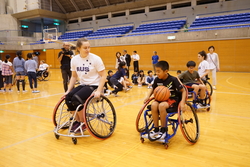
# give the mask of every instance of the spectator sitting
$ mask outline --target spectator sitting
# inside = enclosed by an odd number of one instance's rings
[[[148,86],[149,89],[151,89],[154,82],[155,76],[154,78],[153,73],[150,69],[148,72],[148,76],[146,78],[145,82]]]
[[[50,72],[49,71],[49,65],[44,62],[46,61],[42,60],[40,62],[39,68],[37,74],[37,76],[41,76],[44,71]]]
[[[140,87],[142,87],[140,86],[147,84],[145,82],[145,78],[146,78],[143,70],[140,70],[139,73],[138,80],[137,80],[139,88]]]
[[[139,76],[137,71],[135,71],[133,75],[132,73],[131,80],[132,78],[132,83],[134,84],[138,84],[138,78]]]

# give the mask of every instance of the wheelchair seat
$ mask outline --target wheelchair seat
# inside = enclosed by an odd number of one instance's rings
[[[178,112],[178,105],[171,107],[167,109],[166,108],[167,113],[171,113]],[[148,104],[147,109],[151,111],[151,105],[149,105]]]
[[[190,86],[185,85],[189,93],[190,92],[194,90],[195,89]]]

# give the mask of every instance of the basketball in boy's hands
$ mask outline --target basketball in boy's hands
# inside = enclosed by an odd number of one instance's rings
[[[169,89],[167,87],[163,86],[159,86],[155,88],[154,91],[154,97],[156,101],[167,101],[165,100],[169,99],[170,95],[171,95]]]

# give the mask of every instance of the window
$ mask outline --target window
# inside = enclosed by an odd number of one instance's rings
[[[172,9],[186,7],[190,7],[191,6],[191,2],[188,2],[184,3],[172,4]]]
[[[201,5],[206,4],[219,2],[219,0],[198,0],[197,3],[197,5]]]
[[[103,19],[109,18],[108,17],[108,15],[99,15],[101,16],[96,16],[96,20]]]
[[[142,9],[138,10],[130,11],[130,15],[138,14],[145,13],[145,9]]]
[[[166,10],[168,8],[165,6],[158,6],[160,7],[155,7],[149,8],[149,12],[153,12],[157,11]]]
[[[88,21],[92,21],[92,17],[87,17],[89,18],[82,18],[81,21],[84,22]]]
[[[112,14],[112,17],[116,17],[125,16],[127,14],[124,12],[120,12],[122,13],[116,13]]]
[[[70,24],[74,23],[78,23],[78,19],[74,20],[69,20],[68,23]]]

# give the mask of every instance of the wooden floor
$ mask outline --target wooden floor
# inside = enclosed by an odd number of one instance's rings
[[[217,90],[214,92],[210,112],[198,112],[201,133],[198,141],[194,146],[187,143],[180,130],[177,133],[170,141],[169,148],[165,149],[163,145],[157,142],[151,142],[147,140],[142,144],[140,141],[140,137],[135,127],[135,120],[138,112],[148,91],[146,87],[139,88],[136,86],[130,91],[126,93],[121,92],[119,97],[109,97],[115,107],[117,115],[117,126],[113,135],[108,140],[99,140],[93,137],[79,138],[77,146],[73,144],[70,137],[61,137],[58,141],[54,136],[52,118],[52,112],[55,105],[63,94],[63,88],[60,71],[56,69],[52,69],[52,78],[48,81],[39,82],[38,89],[42,92],[35,94],[30,92],[28,85],[26,85],[28,93],[17,93],[16,88],[10,93],[0,93],[0,124],[1,130],[0,141],[0,167],[17,167],[21,166],[30,167],[39,166],[43,167],[86,166],[90,167],[94,166],[103,167],[120,166],[137,167],[173,166],[249,166],[250,162],[250,73],[230,73],[222,72],[218,73],[218,83]]]

